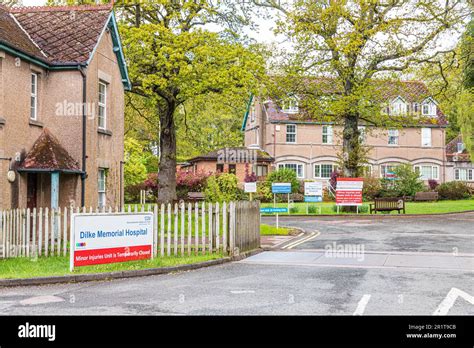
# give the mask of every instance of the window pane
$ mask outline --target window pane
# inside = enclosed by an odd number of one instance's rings
[[[314,165],[314,177],[315,177],[319,178],[320,176],[320,165]]]
[[[333,166],[330,164],[322,164],[321,167],[321,177],[324,178],[330,178],[333,170]]]

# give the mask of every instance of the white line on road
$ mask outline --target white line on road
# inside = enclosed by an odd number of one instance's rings
[[[319,231],[317,232],[313,232],[307,237],[301,239],[295,242],[289,244],[282,247],[282,249],[291,249],[294,247],[304,243],[317,237],[321,234],[320,233]]]
[[[356,315],[363,315],[363,314],[368,303],[371,297],[371,295],[370,294],[366,294],[362,296],[362,297],[358,304],[358,305],[354,313],[353,312],[354,317]]]
[[[240,294],[255,293],[255,291],[251,290],[231,290],[233,291],[229,291],[233,294]]]
[[[474,296],[472,296],[463,291],[456,288],[451,288],[446,297],[440,304],[433,314],[434,315],[446,315],[452,307],[456,301],[458,297],[461,297],[473,305],[474,305]]]

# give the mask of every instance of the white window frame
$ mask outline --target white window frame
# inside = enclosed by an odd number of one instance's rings
[[[295,169],[297,178],[299,178],[300,179],[305,177],[304,166],[304,164],[297,163],[291,162],[287,162],[289,163],[282,163],[278,164],[278,169],[287,168],[291,169]],[[297,168],[289,168],[289,166],[294,166]],[[300,170],[301,168],[301,175],[299,174]]]
[[[422,128],[421,131],[421,146],[424,147],[432,147],[432,129],[430,128]]]
[[[329,125],[323,125],[322,128],[322,143],[325,144],[333,144],[333,126]],[[326,136],[326,140],[325,142],[325,138]]]
[[[474,181],[474,169],[472,168],[455,168],[454,171],[454,180],[457,181]],[[461,172],[465,173],[461,178]]]
[[[414,168],[415,172],[419,173],[420,175],[420,179],[423,180],[439,180],[440,174],[440,168],[438,165],[422,164],[418,164],[420,165],[415,165]],[[423,168],[430,168],[431,174],[427,177],[425,176],[423,172]],[[436,176],[433,176],[434,172],[436,172]]]
[[[399,133],[398,129],[392,129],[388,130],[388,145],[391,146],[398,146],[399,144]],[[390,140],[392,136],[395,140],[396,139],[395,143],[391,143]]]
[[[98,98],[98,127],[99,129],[103,129],[105,130],[107,126],[107,90],[108,88],[107,83],[103,82],[104,81],[99,81]],[[101,100],[101,86],[105,87],[104,88],[104,94],[103,92],[104,97],[104,101],[102,103]],[[100,115],[100,111],[102,107],[103,112],[103,116],[101,117]],[[103,121],[103,125],[101,125],[101,119],[102,117]]]
[[[400,97],[397,97],[392,103],[391,107],[392,111],[391,114],[394,115],[406,115],[408,110],[408,106],[406,102]]]
[[[459,142],[456,144],[457,152],[457,153],[461,153],[463,152],[465,148],[465,144],[463,142]]]
[[[287,124],[286,127],[286,132],[285,137],[286,143],[293,144],[297,143],[297,125],[295,124]],[[288,135],[294,135],[294,141],[288,141]],[[288,127],[294,127],[294,131],[293,132],[289,132],[288,129]]]
[[[433,100],[430,100],[423,102],[421,106],[422,110],[422,115],[425,116],[436,116],[437,112],[437,107]],[[425,107],[427,108],[425,111]]]
[[[98,171],[98,206],[101,208],[106,206],[106,169],[104,168],[99,168]],[[101,182],[103,182],[103,188],[101,188]]]
[[[336,167],[336,165],[331,163],[318,163],[313,165],[313,178],[318,179],[330,179],[332,174],[334,171]],[[322,166],[331,166],[331,170],[328,177],[324,176],[322,176]],[[316,175],[316,170],[317,166],[318,168],[319,175]]]
[[[299,98],[296,96],[290,96],[282,103],[284,104],[283,107],[282,112],[290,114],[295,114],[299,112]]]
[[[38,117],[38,74],[32,72],[31,75],[30,87],[31,91],[30,106],[30,119],[36,121]]]

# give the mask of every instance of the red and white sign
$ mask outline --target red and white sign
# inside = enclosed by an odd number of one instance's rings
[[[336,204],[343,206],[353,206],[362,205],[362,200],[363,178],[337,178],[336,195]]]
[[[74,267],[148,259],[152,258],[153,234],[153,213],[139,213],[131,214],[117,213],[115,214],[73,214],[71,218],[71,239],[70,243],[71,247],[70,266],[71,272]]]

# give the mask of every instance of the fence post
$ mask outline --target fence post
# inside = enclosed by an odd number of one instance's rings
[[[185,205],[183,201],[181,204],[180,210],[181,210],[181,232],[181,241],[180,239],[181,245],[181,249],[180,247],[181,252],[181,256],[185,255],[184,254],[185,247],[184,244],[185,240],[184,236],[185,232]]]
[[[157,256],[157,252],[158,244],[157,246],[158,240],[158,205],[156,204],[154,204],[153,209],[154,222],[153,231],[153,257],[155,257]]]
[[[224,254],[226,254],[228,250],[227,249],[227,205],[225,201],[224,201],[222,209],[222,215],[223,219],[222,224],[223,229],[222,233],[223,237],[222,239],[223,246],[223,250]]]
[[[235,241],[235,212],[236,214],[235,207],[235,202],[230,202],[229,207],[230,208],[229,215],[229,221],[230,219],[229,228],[229,253],[232,257],[234,255]]]
[[[205,204],[203,201],[202,206],[202,222],[201,220],[202,226],[202,254],[205,254],[206,248],[206,225],[205,208]]]
[[[162,202],[160,209],[160,218],[161,216],[160,223],[160,256],[163,257],[164,255],[164,248],[165,240],[164,236],[165,232],[165,206]]]
[[[192,233],[192,207],[191,203],[188,202],[188,210],[187,208],[188,214],[188,227],[187,232],[188,230],[187,241],[187,253],[189,257],[191,254]]]
[[[178,232],[179,234],[178,227],[178,217],[179,219],[178,205],[179,204],[175,203],[174,208],[174,244],[173,253],[176,257],[178,250]]]
[[[220,209],[219,202],[216,203],[215,216],[215,227],[216,245],[216,252],[219,253],[220,251]]]
[[[208,212],[209,216],[208,217],[208,221],[209,239],[209,253],[211,253],[212,255],[213,249],[213,241],[214,237],[213,228],[213,210],[212,203],[209,203],[209,207]]]
[[[199,249],[199,207],[197,202],[195,202],[195,212],[194,216],[195,224],[195,254],[198,255]]]
[[[45,239],[45,255],[47,258],[48,254],[48,250],[49,232],[49,209],[47,208],[45,208],[45,219],[44,223]]]
[[[167,228],[168,232],[167,237],[167,256],[170,256],[171,254],[171,223],[172,225],[171,216],[171,203],[168,203],[168,207],[167,205],[168,211],[168,221],[167,219],[168,224]]]

